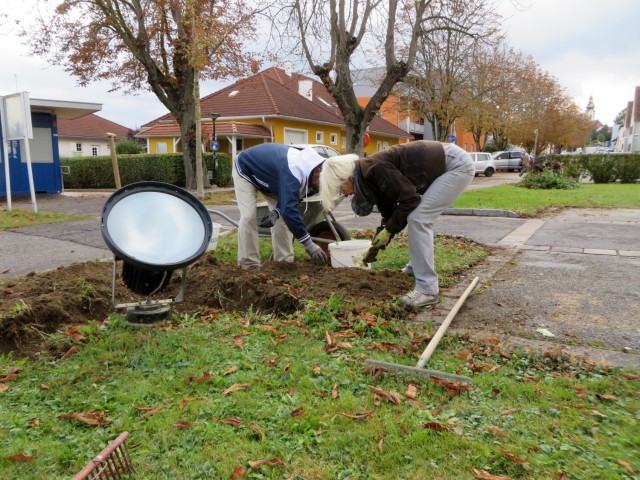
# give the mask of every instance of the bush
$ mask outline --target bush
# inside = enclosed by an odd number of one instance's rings
[[[617,176],[621,183],[634,183],[640,180],[640,155],[628,155],[626,154],[622,155],[616,154],[615,156],[617,160],[616,165]]]
[[[544,168],[541,172],[534,171],[528,174],[518,185],[526,188],[535,189],[574,189],[579,187],[578,182],[572,178],[568,177],[559,170],[555,170],[552,168]]]
[[[591,177],[594,183],[599,184],[613,182],[617,179],[616,166],[616,160],[615,156],[608,154],[589,154],[584,156],[583,164],[585,169]]]
[[[144,153],[144,146],[137,142],[133,140],[129,139],[123,139],[125,140],[120,140],[115,143],[116,153],[119,154],[139,154]]]
[[[122,186],[142,181],[157,181],[172,184],[181,187],[185,187],[185,174],[182,152],[173,154],[154,154],[118,155],[118,166]],[[73,157],[61,158],[61,166],[69,166],[70,174],[64,176],[63,180],[65,188],[81,189],[106,188],[115,188],[115,180],[110,156],[98,156],[94,157]],[[225,154],[216,154],[218,162],[214,184],[221,186],[231,185],[231,163],[229,157]],[[212,166],[213,153],[205,153],[203,156],[206,166]]]

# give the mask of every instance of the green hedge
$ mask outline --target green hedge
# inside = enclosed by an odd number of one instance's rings
[[[553,160],[559,162],[562,166],[564,175],[577,179],[583,176],[588,176],[596,183],[606,183],[618,181],[622,183],[634,183],[640,181],[640,153],[618,153],[610,154],[583,154],[561,155],[553,155],[542,157],[541,161]]]
[[[159,181],[182,187],[185,187],[185,175],[183,157],[181,153],[175,154],[144,154],[118,155],[118,166],[122,186],[142,181]],[[115,181],[110,156],[97,156],[93,157],[69,157],[61,158],[61,166],[69,167],[70,174],[63,176],[64,188],[76,189],[115,188]],[[227,154],[216,153],[217,163],[216,174],[213,183],[221,187],[232,186],[231,167],[231,160]],[[213,162],[213,154],[208,152],[203,154],[205,164],[208,170],[212,170]]]

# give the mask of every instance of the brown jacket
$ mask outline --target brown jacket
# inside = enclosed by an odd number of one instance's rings
[[[446,159],[443,146],[440,142],[432,141],[416,141],[408,143],[397,145],[359,160],[359,164],[366,186],[373,192],[378,209],[382,216],[382,223],[390,233],[398,233],[404,229],[407,223],[407,216],[420,204],[421,196],[436,178],[446,172]]]

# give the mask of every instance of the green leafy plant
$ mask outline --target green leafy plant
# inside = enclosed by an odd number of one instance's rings
[[[90,309],[94,299],[96,295],[96,291],[95,287],[84,279],[78,278],[76,281],[76,286],[81,290],[77,297],[78,301],[82,304],[85,309]]]
[[[541,172],[533,171],[527,174],[519,184],[520,186],[532,189],[562,189],[566,190],[579,188],[578,182],[572,178],[566,175],[559,170],[555,170],[551,168],[544,168]]]

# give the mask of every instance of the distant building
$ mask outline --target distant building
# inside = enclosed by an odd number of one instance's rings
[[[58,146],[61,157],[72,156],[89,156],[110,155],[110,145],[106,133],[112,133],[116,135],[116,140],[131,138],[135,135],[135,131],[94,114],[90,114],[74,119],[58,119]]]
[[[624,122],[620,130],[615,146],[615,151],[624,152],[640,152],[640,86],[636,86],[635,89],[633,100],[628,102]]]
[[[592,96],[590,96],[585,112],[587,114],[590,121],[593,122],[596,120],[595,113],[595,107]]]

